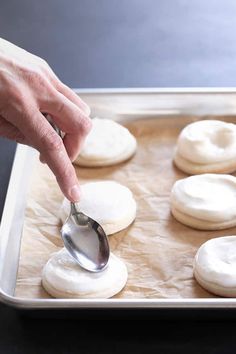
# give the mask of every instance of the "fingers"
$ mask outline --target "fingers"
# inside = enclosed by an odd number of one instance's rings
[[[42,102],[40,108],[41,112],[46,112],[56,119],[56,122],[61,129],[63,128],[65,132],[72,133],[79,131],[83,131],[86,134],[91,128],[91,120],[88,115],[87,115],[75,104],[62,94],[53,89],[48,99]]]
[[[5,120],[1,115],[0,117],[0,136],[4,137],[11,140],[15,141],[18,143],[25,144],[29,145],[29,143],[25,137],[19,130],[19,129],[14,126],[10,123]]]
[[[60,80],[56,75],[51,68],[47,63],[43,61],[44,63],[43,67],[45,73],[49,78],[56,90],[62,94],[81,109],[84,113],[85,115],[89,116],[91,112],[89,107],[75,92],[66,85],[60,81]]]
[[[41,136],[41,141],[38,148],[43,158],[50,168],[56,177],[58,183],[63,193],[67,198],[73,202],[79,201],[80,197],[80,190],[75,170],[68,156],[61,138],[52,131],[48,131],[45,135]]]
[[[42,114],[36,110],[34,111],[28,111],[24,118],[25,119],[18,119],[19,129],[24,136],[28,136],[30,142],[40,153],[45,161],[56,177],[58,183],[63,193],[70,201],[75,202],[80,200],[80,188],[78,184],[78,180],[73,166],[69,158],[62,140]]]
[[[77,158],[81,149],[86,136],[82,135],[66,134],[63,139],[64,144],[69,157],[72,162]]]
[[[57,82],[57,86],[63,93],[59,92],[48,78],[48,76],[54,74],[43,75],[39,71],[35,70],[27,71],[25,67],[23,71],[21,68],[21,74],[26,81],[20,84],[19,82],[15,83],[10,82],[8,86],[14,88],[10,91],[13,98],[11,101],[12,110],[16,110],[24,116],[26,111],[31,107],[35,107],[39,111],[49,113],[57,125],[65,134],[64,144],[69,157],[72,161],[77,157],[83,142],[91,127],[91,121],[87,114],[83,110],[89,111],[87,107],[79,97],[65,85]],[[12,113],[10,123],[14,124],[14,112]],[[80,107],[82,104],[84,110]],[[10,115],[8,111],[6,115]],[[64,95],[65,93],[69,98]]]
[[[0,134],[11,139],[33,146],[39,151],[42,157],[49,166],[56,177],[62,191],[69,200],[78,202],[80,193],[76,173],[69,158],[74,159],[77,155],[83,141],[91,128],[91,123],[89,117],[90,110],[84,102],[71,90],[66,85],[62,84],[45,61],[17,47],[11,48],[6,47],[6,52],[0,53]],[[48,112],[54,121],[65,134],[64,143],[50,125],[46,118],[39,112]]]
[[[38,149],[46,162],[56,177],[58,183],[62,191],[66,197],[70,200],[74,202],[78,201],[80,198],[80,190],[75,170],[69,158],[65,148],[62,140],[53,129],[47,121],[48,126],[43,128],[40,133],[36,144]]]
[[[72,161],[76,158],[87,135],[91,128],[91,120],[81,109],[62,94],[54,91],[50,101],[45,102],[42,104],[42,108],[44,111],[49,113],[53,120],[62,131],[65,132],[64,142],[66,150],[69,156]]]
[[[88,105],[72,90],[67,86],[64,84],[60,82],[57,86],[57,90],[70,100],[72,102],[80,108],[82,109],[85,114],[85,115],[89,116],[91,112],[91,111]]]

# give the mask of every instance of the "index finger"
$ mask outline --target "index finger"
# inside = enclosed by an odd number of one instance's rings
[[[64,143],[68,154],[71,160],[74,160],[77,156],[80,150],[84,140],[91,128],[92,123],[90,118],[82,111],[69,99],[59,92],[53,90],[49,100],[42,103],[41,108],[46,112],[50,114],[54,121],[61,130],[65,132]]]
[[[79,201],[80,197],[80,189],[75,170],[69,158],[62,140],[47,120],[39,111],[35,111],[34,114],[28,114],[22,119],[17,119],[18,127],[23,134],[28,137],[32,145],[41,153],[49,167],[54,174],[61,190],[67,199],[73,202]]]

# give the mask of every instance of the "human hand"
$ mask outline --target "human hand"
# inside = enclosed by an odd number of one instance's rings
[[[62,191],[67,198],[74,202],[78,201],[80,196],[80,191],[77,177],[72,162],[76,157],[86,136],[91,128],[91,121],[89,117],[90,109],[74,92],[61,82],[44,60],[18,47],[7,41],[0,38],[0,136],[2,136],[20,143],[29,145],[37,149],[40,153],[41,160],[45,161],[53,172]],[[55,123],[65,134],[63,140],[59,137],[45,117],[43,113],[48,113]]]

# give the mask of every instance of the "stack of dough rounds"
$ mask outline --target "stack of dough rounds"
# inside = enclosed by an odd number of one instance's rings
[[[218,230],[236,226],[236,177],[229,175],[203,174],[201,175],[192,176],[176,181],[171,192],[171,210],[173,215],[177,220],[186,225],[201,230]]]
[[[130,190],[126,187],[114,181],[101,181],[97,182],[90,182],[81,186],[82,192],[80,203],[77,203],[78,209],[98,222],[103,228],[106,234],[109,235],[117,232],[129,226],[134,220],[136,216],[136,203]],[[70,204],[68,200],[64,199],[60,212],[62,222],[64,222],[70,211]]]
[[[204,243],[199,249],[195,257],[194,264],[194,276],[199,284],[208,291],[220,296],[229,297],[236,297],[236,236],[226,236],[223,237],[212,239]]]
[[[92,128],[85,141],[82,149],[77,159],[73,162],[81,166],[93,167],[104,166],[108,166],[120,163],[128,159],[135,153],[137,145],[135,137],[130,133],[128,129],[116,122],[108,119],[92,118],[92,124],[93,122]]]
[[[97,273],[93,273],[82,269],[70,255],[65,248],[60,251],[51,257],[44,267],[42,277],[42,284],[46,291],[52,296],[56,298],[109,298],[120,292],[127,282],[127,268],[123,261],[122,261],[113,254],[110,254],[110,256],[107,267],[101,272]]]
[[[214,173],[230,173],[236,170],[236,125],[234,124],[216,120],[202,120],[190,124],[185,127],[180,134],[177,141],[177,146],[174,158],[174,162],[179,169],[189,174]]]

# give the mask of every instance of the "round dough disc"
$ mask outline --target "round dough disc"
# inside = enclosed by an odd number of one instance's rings
[[[111,252],[107,267],[102,271],[98,273],[93,273],[85,270],[78,265],[64,247],[63,249],[51,257],[44,267],[42,275],[42,284],[46,291],[52,296],[56,298],[109,298],[120,292],[125,285],[126,284],[128,275],[125,263],[113,254]]]
[[[117,232],[129,226],[134,220],[136,216],[136,203],[130,190],[126,187],[114,181],[101,181],[97,182],[93,182],[87,183],[81,186],[82,193],[80,202],[77,205],[78,209],[98,222],[103,228],[106,234],[109,235]],[[62,222],[64,222],[69,214],[70,210],[70,202],[65,198],[61,207],[60,214]]]
[[[236,226],[236,177],[230,175],[218,174],[203,174],[189,177],[176,181],[172,188],[171,195],[171,209],[172,213],[177,220],[186,225],[194,228],[206,230],[216,230]]]
[[[224,237],[214,238],[204,243],[197,251],[194,262],[194,276],[199,284],[208,291],[220,296],[227,297],[236,297],[236,271],[235,273],[236,265],[236,236],[226,236]]]
[[[178,138],[174,159],[176,166],[183,171],[189,174],[214,173],[230,173],[236,170],[236,125],[222,121],[216,120],[201,120],[187,125],[181,132]]]
[[[108,119],[94,118],[92,120],[93,125],[91,130],[86,138],[86,139],[79,155],[73,163],[83,166],[93,167],[102,166],[107,166],[116,164],[124,161],[130,158],[135,152],[137,147],[137,143],[135,137],[130,133],[128,129],[116,122]]]

